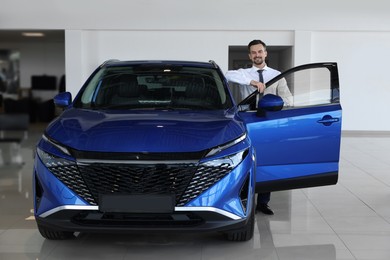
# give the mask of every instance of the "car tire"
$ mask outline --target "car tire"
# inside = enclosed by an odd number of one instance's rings
[[[247,224],[242,227],[242,228],[230,231],[225,234],[228,241],[246,241],[250,240],[253,236],[254,232],[255,218],[255,209],[253,205]]]
[[[51,240],[64,240],[74,238],[74,232],[62,231],[55,230],[44,227],[40,225],[38,225],[38,229],[41,235],[45,238]]]

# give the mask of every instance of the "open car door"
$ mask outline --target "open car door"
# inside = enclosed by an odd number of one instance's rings
[[[276,102],[269,102],[260,113],[256,110],[246,109],[243,107],[252,107],[259,100],[266,100],[267,95],[260,97],[257,91],[248,97],[239,104],[241,117],[246,124],[251,141],[256,150],[256,192],[263,192],[337,184],[338,177],[342,114],[342,110],[339,100],[339,84],[337,63],[317,63],[299,66],[285,72],[268,82],[266,87],[283,82],[287,84],[292,94],[292,101],[291,106],[285,106],[271,105]]]

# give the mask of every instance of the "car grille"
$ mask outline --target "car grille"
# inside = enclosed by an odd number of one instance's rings
[[[67,186],[79,196],[92,205],[98,205],[99,199],[99,194],[164,194],[171,193],[175,194],[176,200],[176,206],[183,206],[209,188],[224,177],[231,171],[231,167],[227,164],[208,166],[200,164],[191,163],[175,164],[149,164],[141,165],[137,164],[113,163],[84,163],[77,165],[67,165],[50,167],[50,171]]]

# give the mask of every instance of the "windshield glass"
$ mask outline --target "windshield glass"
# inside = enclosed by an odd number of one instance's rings
[[[217,110],[230,108],[233,105],[231,99],[219,75],[217,70],[207,68],[176,66],[166,66],[162,65],[150,66],[115,66],[103,68],[97,72],[94,76],[88,83],[80,97],[75,104],[76,107],[96,109],[172,109]]]

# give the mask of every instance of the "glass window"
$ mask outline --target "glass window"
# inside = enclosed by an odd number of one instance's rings
[[[117,66],[104,68],[97,72],[89,82],[81,95],[78,105],[84,108],[103,109],[118,109],[122,108],[131,109],[201,109],[212,110],[225,109],[232,106],[232,102],[225,86],[219,75],[217,70],[204,68],[187,67],[177,66],[172,67],[156,66]]]
[[[337,93],[332,92],[330,78],[331,80],[330,71],[326,68],[313,68],[299,71],[286,75],[285,79],[293,96],[293,102],[292,106],[296,107],[317,105],[326,104],[332,103],[336,97]]]

